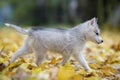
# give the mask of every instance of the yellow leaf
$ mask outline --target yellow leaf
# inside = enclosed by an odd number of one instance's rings
[[[36,74],[41,72],[43,70],[40,68],[41,67],[32,69],[32,73],[35,73]]]
[[[74,68],[69,62],[65,64],[64,67],[64,68],[72,70],[74,70]]]
[[[91,68],[96,69],[100,68],[101,66],[99,64],[95,64],[91,63],[92,64],[89,64]]]
[[[50,64],[56,64],[57,62],[56,58],[54,56],[51,60]]]
[[[87,74],[87,71],[83,69],[81,69],[80,72],[80,74],[84,75]]]
[[[44,63],[39,65],[39,66],[42,70],[47,69],[48,65],[48,63],[46,62]]]
[[[66,66],[60,66],[59,71],[58,69],[57,80],[67,80],[71,78],[71,77],[75,75],[75,71],[73,67],[74,66],[72,66],[68,63],[66,64],[64,65]]]
[[[101,71],[104,75],[105,76],[109,76],[116,75],[114,74],[118,71],[117,70],[109,66],[104,66],[101,70]]]
[[[11,70],[15,69],[23,63],[21,62],[14,62],[12,63],[4,69],[3,74],[5,74],[9,71],[13,71]]]
[[[84,77],[82,75],[78,74],[74,75],[68,80],[84,80]]]
[[[61,61],[61,58],[59,58],[53,57],[49,63],[50,64],[55,64]]]
[[[13,74],[14,76],[15,72],[10,72],[10,70],[7,74],[12,76]]]
[[[99,77],[89,77],[87,78],[83,79],[85,80],[101,80],[101,78]]]

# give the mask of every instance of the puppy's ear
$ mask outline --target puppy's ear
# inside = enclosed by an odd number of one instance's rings
[[[96,18],[96,22],[98,22],[98,18]]]
[[[96,19],[95,17],[90,20],[90,25],[93,25],[97,23],[97,17]]]

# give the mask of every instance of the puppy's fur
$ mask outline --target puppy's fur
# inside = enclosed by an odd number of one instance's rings
[[[84,46],[87,41],[91,41],[97,43],[102,43],[103,41],[100,36],[100,30],[99,30],[96,18],[94,18],[92,19],[87,21],[83,23],[76,26],[76,27],[69,29],[64,29],[46,28],[32,28],[27,31],[15,25],[6,23],[5,25],[13,28],[19,32],[24,34],[27,35],[28,35],[24,42],[23,46],[18,50],[17,51],[10,60],[10,62],[12,62],[16,60],[16,58],[20,57],[22,55],[27,54],[33,52],[35,53],[36,57],[36,63],[37,65],[42,63],[47,51],[49,50],[50,51],[61,53],[62,57],[63,55],[63,60],[61,64],[62,64],[66,63],[71,55],[75,55],[74,56],[76,59],[86,70],[91,71],[91,69],[88,65],[88,64],[83,56],[81,52]]]

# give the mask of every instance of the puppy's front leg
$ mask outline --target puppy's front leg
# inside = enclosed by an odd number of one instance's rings
[[[75,56],[75,57],[82,66],[89,72],[91,72],[92,71],[84,57],[81,53],[73,55]]]
[[[63,65],[68,61],[71,55],[72,54],[65,54],[61,55],[63,56],[63,61],[60,63]]]
[[[44,49],[35,49],[34,47],[34,51],[36,56],[36,61],[35,62],[38,67],[40,63],[41,64],[42,64],[46,55],[46,50]]]

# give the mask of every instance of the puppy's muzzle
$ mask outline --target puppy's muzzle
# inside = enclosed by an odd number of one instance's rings
[[[101,40],[97,43],[99,44],[103,43],[103,40]]]

